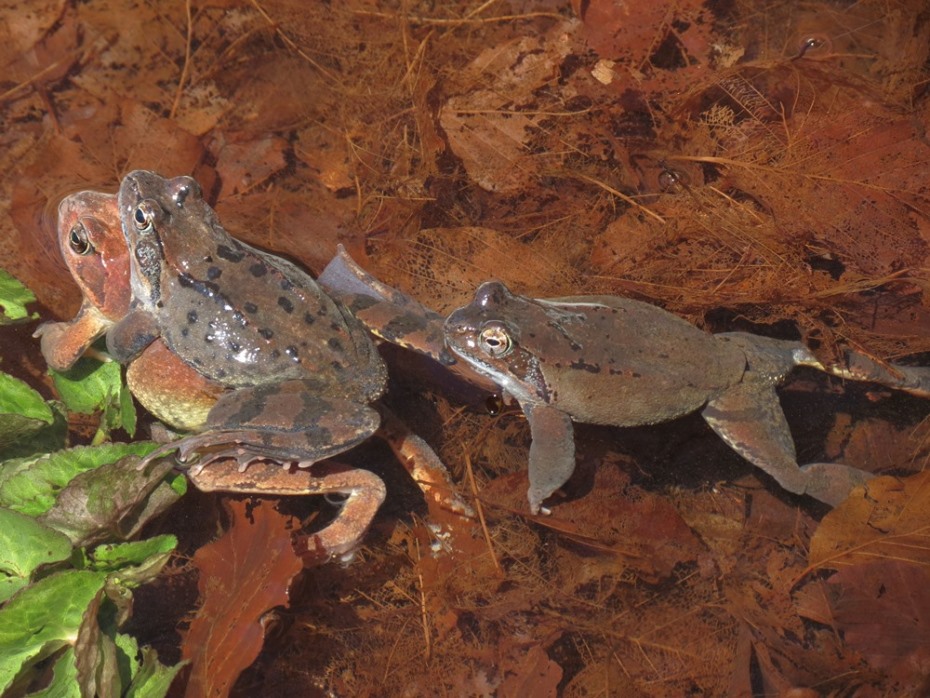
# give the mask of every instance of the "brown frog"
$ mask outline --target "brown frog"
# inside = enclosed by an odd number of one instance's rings
[[[98,337],[130,313],[129,250],[119,225],[115,223],[116,197],[85,191],[68,198],[60,206],[59,235],[63,254],[86,299],[78,316],[69,323],[47,323],[39,329],[43,351],[53,368],[66,370]],[[265,462],[252,463],[245,473],[226,460],[205,469],[194,468],[189,474],[200,489],[276,494],[341,493],[349,495],[337,520],[310,540],[315,553],[341,555],[351,552],[361,538],[384,497],[384,485],[375,474],[333,463],[320,463],[311,468],[290,472]],[[132,391],[153,414],[178,429],[208,429],[226,415],[213,409],[225,406],[228,415],[233,389],[183,360],[160,335],[129,360],[127,380]],[[468,509],[455,500],[449,501],[447,476],[440,461],[428,446],[388,416],[379,432],[428,490],[432,485],[436,498],[456,509]],[[299,443],[296,451],[286,451],[282,441],[276,441],[273,453],[260,450],[263,427],[271,430],[272,413],[254,417],[260,426],[228,432],[210,442],[222,447],[207,451],[207,461],[231,454],[243,463],[267,457],[283,460],[303,460],[302,465],[309,466],[306,448],[300,434],[291,434]],[[302,396],[299,382],[287,381],[282,389],[283,398],[267,398],[273,406],[286,405],[289,398],[312,403],[315,396]],[[199,453],[204,444],[188,442],[185,453]],[[310,333],[299,341],[323,343],[325,338]],[[239,449],[240,431],[247,431],[247,449]],[[295,279],[303,273],[283,262]],[[375,369],[383,370],[376,356]],[[290,412],[284,422],[293,421]]]
[[[575,467],[573,421],[618,426],[632,426],[659,423],[699,410],[709,425],[735,451],[773,477],[784,489],[835,505],[844,499],[853,487],[872,477],[870,473],[841,464],[825,463],[798,465],[794,446],[775,388],[795,366],[808,366],[846,378],[872,381],[924,397],[930,396],[930,369],[900,366],[887,367],[857,352],[848,351],[845,366],[824,366],[803,344],[738,332],[712,335],[651,304],[614,296],[581,296],[537,300],[513,294],[501,282],[487,282],[479,287],[472,303],[455,311],[444,321],[447,347],[476,370],[488,376],[521,405],[531,427],[528,498],[531,510],[537,513],[543,501],[568,480]]]

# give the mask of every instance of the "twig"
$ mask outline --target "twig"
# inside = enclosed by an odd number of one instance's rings
[[[661,223],[666,224],[665,219],[637,202],[629,196],[601,181],[597,179],[581,173],[562,173],[561,175],[557,174],[555,176],[565,176],[577,178],[595,185],[626,202]]]
[[[184,62],[173,104],[169,114],[169,118],[174,119],[177,113],[182,95],[189,76],[190,68],[192,36],[193,34],[193,25],[191,7],[191,0],[186,0],[185,5],[187,27]]]
[[[326,69],[318,62],[307,54],[286,34],[280,29],[278,25],[273,19],[259,4],[256,0],[250,0],[253,6],[269,24],[284,43],[289,48],[319,71],[325,77],[329,80],[334,83],[338,82],[336,76]]]
[[[503,575],[503,571],[499,563],[489,531],[487,526],[482,503],[479,497],[471,461],[467,449],[464,452],[466,471],[470,488],[473,496],[474,507],[479,519],[480,525],[487,544],[489,553],[493,564],[498,574]]]
[[[424,584],[422,572],[420,550],[418,538],[414,537],[414,542],[417,558],[417,574],[420,597],[421,620],[426,648],[426,661],[428,666],[431,656],[431,637],[429,629],[429,624]]]

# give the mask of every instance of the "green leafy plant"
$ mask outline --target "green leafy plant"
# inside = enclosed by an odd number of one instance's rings
[[[140,648],[134,638],[119,631],[131,613],[132,590],[156,577],[175,549],[177,540],[168,534],[130,542],[143,525],[175,502],[186,490],[186,479],[170,472],[170,465],[157,464],[143,472],[137,469],[139,459],[157,446],[152,442],[102,443],[118,427],[134,432],[135,412],[117,364],[83,360],[70,372],[52,376],[64,404],[47,401],[24,382],[0,372],[0,694],[39,696],[163,696],[181,665],[165,667],[152,649]],[[29,318],[25,305],[35,298],[8,274],[0,272],[0,324]],[[91,446],[66,447],[66,429],[63,411],[101,413],[101,424]]]

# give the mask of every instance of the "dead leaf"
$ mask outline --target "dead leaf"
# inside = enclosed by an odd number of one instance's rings
[[[830,597],[834,627],[841,631],[847,643],[865,656],[872,665],[881,669],[892,670],[895,676],[902,678],[902,673],[912,673],[911,679],[920,679],[930,658],[930,570],[923,566],[891,560],[882,560],[844,568],[829,578],[827,584],[831,589]]]
[[[251,506],[244,501],[228,500],[226,504],[230,519],[229,528],[220,539],[198,550],[192,561],[201,572],[198,585],[203,602],[182,643],[182,658],[191,660],[192,666],[186,696],[224,696],[228,694],[240,673],[255,661],[263,645],[266,615],[274,606],[288,606],[290,584],[304,566],[292,547],[289,517],[280,514],[267,501]]]
[[[541,698],[548,696],[554,697],[558,695],[557,690],[558,685],[563,675],[563,668],[551,659],[543,648],[535,644],[523,657],[519,665],[515,667],[518,671],[507,676],[500,686],[498,695],[507,696],[537,696]]]
[[[930,565],[930,518],[927,513],[930,509],[930,470],[906,478],[880,477],[867,482],[864,487],[857,488],[847,500],[824,517],[811,541],[808,572],[823,568],[834,569],[871,562],[877,558],[907,562],[926,566]]]
[[[543,36],[527,36],[505,44],[488,48],[464,71],[463,80],[474,80],[471,90],[449,99],[439,113],[440,124],[447,135],[451,149],[462,161],[470,177],[482,188],[494,192],[515,192],[534,183],[541,172],[556,165],[559,160],[558,153],[529,152],[529,142],[544,120],[551,115],[538,109],[534,92],[558,78],[559,66],[576,44],[577,22],[568,22],[559,25]]]
[[[271,177],[286,166],[285,155],[289,148],[288,142],[283,138],[267,135],[241,141],[230,141],[219,134],[210,148],[217,159],[216,170],[221,182],[221,188],[217,197],[217,201],[260,187]]]

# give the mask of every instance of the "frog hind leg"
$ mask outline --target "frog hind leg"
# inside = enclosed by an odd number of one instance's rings
[[[298,381],[289,381],[278,385],[239,389],[223,395],[211,409],[202,431],[167,445],[147,456],[146,462],[176,449],[181,462],[200,456],[196,469],[218,458],[236,458],[244,469],[254,460],[267,459],[285,463],[299,461],[303,467],[346,451],[357,445],[375,433],[381,421],[378,412],[366,404],[314,394]]]
[[[415,434],[392,412],[382,405],[379,409],[382,420],[376,435],[386,443],[423,492],[427,496],[441,508],[468,517],[474,517],[474,511],[457,493],[448,469],[436,453],[422,438]]]
[[[771,375],[748,371],[740,382],[708,402],[701,414],[716,433],[736,452],[771,476],[785,489],[793,493],[809,495],[833,507],[845,499],[853,488],[875,475],[841,464],[817,463],[800,467],[797,461],[795,447],[774,386],[777,382]]]
[[[333,557],[345,563],[350,560],[386,496],[386,488],[381,478],[369,471],[350,467],[336,462],[317,463],[305,468],[287,470],[274,463],[256,461],[244,473],[235,460],[226,460],[211,464],[209,475],[191,471],[189,477],[195,486],[202,491],[228,491],[261,495],[320,495],[339,493],[347,496],[336,519],[323,529],[310,535],[303,556],[306,562],[325,562]]]
[[[575,451],[573,425],[570,417],[565,413],[546,405],[529,405],[523,404],[522,407],[530,426],[532,439],[529,456],[529,481],[528,498],[530,509],[533,514],[539,513],[543,501],[568,481],[575,469]]]

